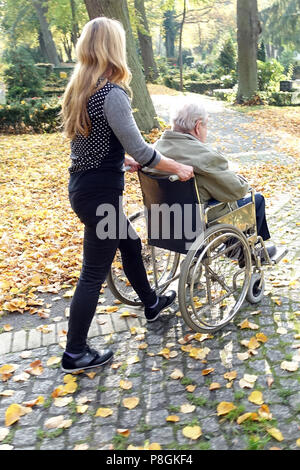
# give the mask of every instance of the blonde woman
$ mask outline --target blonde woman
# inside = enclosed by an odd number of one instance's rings
[[[62,368],[66,373],[101,366],[109,361],[113,355],[112,349],[97,351],[89,347],[86,342],[88,332],[97,304],[101,287],[108,273],[117,249],[121,252],[124,270],[129,280],[145,307],[144,312],[148,322],[156,320],[160,312],[174,301],[176,293],[171,290],[163,296],[158,296],[150,287],[142,260],[140,239],[129,235],[133,230],[123,212],[121,200],[124,183],[124,165],[131,165],[131,172],[145,166],[175,174],[184,182],[193,176],[193,167],[181,164],[163,156],[144,141],[133,118],[129,98],[124,89],[128,89],[131,75],[126,62],[125,32],[120,22],[102,16],[89,22],[85,26],[77,45],[77,64],[64,96],[62,110],[65,134],[71,141],[71,158],[69,188],[69,195],[71,206],[84,225],[83,264],[80,276],[71,304],[66,350],[63,355]],[[106,214],[111,208],[115,216],[105,236]],[[132,156],[125,158],[125,151]]]

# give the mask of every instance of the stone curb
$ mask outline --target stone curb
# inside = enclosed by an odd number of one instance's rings
[[[0,355],[29,350],[52,345],[65,341],[65,333],[68,327],[68,322],[65,321],[54,324],[46,325],[49,332],[44,333],[37,328],[34,328],[27,331],[26,330],[22,330],[14,332],[5,332],[0,335]],[[129,331],[131,327],[140,327],[146,325],[146,320],[141,317],[131,318],[129,317],[125,319],[120,318],[120,312],[115,312],[109,315],[101,315],[101,319],[105,320],[105,324],[101,325],[97,322],[97,314],[94,318],[89,329],[88,338],[92,338],[98,336]]]

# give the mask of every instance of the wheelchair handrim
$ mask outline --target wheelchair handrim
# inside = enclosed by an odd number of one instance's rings
[[[184,320],[191,328],[200,331],[216,331],[232,320],[241,306],[246,296],[250,281],[250,253],[246,238],[239,230],[234,227],[222,225],[218,227],[212,227],[208,229],[202,241],[193,244],[193,251],[189,252],[186,258],[184,271],[181,276],[179,282],[179,303],[181,312]],[[198,258],[195,266],[192,270],[196,273],[200,265],[205,266],[205,258],[211,247],[223,239],[230,236],[235,236],[242,246],[246,257],[245,268],[239,271],[244,274],[242,290],[230,311],[223,320],[213,324],[205,322],[200,316],[195,308],[193,299],[195,280],[192,278],[190,282],[189,291],[191,301],[187,306],[186,297],[186,291],[185,286],[190,265],[195,253],[202,250]],[[208,242],[206,240],[221,231],[221,233]],[[201,314],[208,310],[212,306],[207,306]],[[192,316],[196,318],[197,323],[190,317]],[[234,296],[234,290],[228,294]],[[233,285],[236,283],[236,275],[235,277]],[[216,305],[223,299],[221,297]],[[192,310],[192,315],[189,309],[190,306]],[[224,299],[229,296],[224,295]],[[216,273],[216,278],[219,276]]]

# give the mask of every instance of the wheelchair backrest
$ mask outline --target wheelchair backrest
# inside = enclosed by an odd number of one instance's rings
[[[185,182],[177,181],[171,182],[168,176],[155,176],[139,171],[138,174],[142,192],[148,231],[148,242],[150,245],[181,253],[187,253],[190,245],[204,228],[202,208],[198,196],[194,178]]]

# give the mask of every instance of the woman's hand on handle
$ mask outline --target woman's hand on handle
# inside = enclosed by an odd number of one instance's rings
[[[141,167],[141,165],[135,160],[131,157],[126,155],[125,158],[124,163],[126,171],[133,172],[138,171]]]

